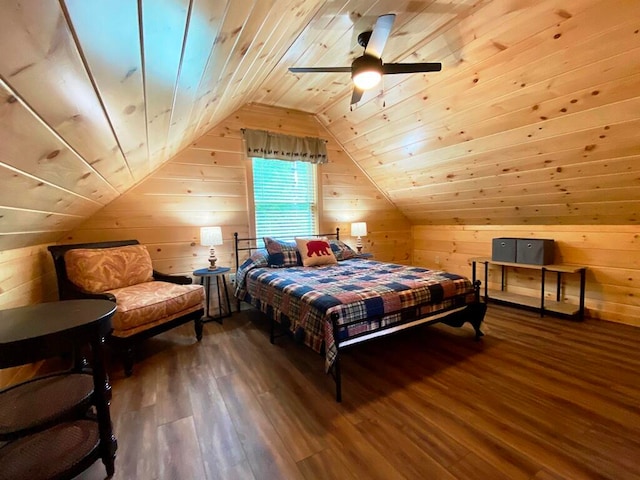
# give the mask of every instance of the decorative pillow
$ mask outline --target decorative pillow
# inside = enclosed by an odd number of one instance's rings
[[[82,289],[94,293],[98,293],[154,280],[152,262],[146,246],[142,245],[129,245],[120,247],[87,249],[73,249],[66,252],[64,257],[68,279]]]
[[[270,237],[263,237],[264,242],[268,255],[268,263],[270,267],[280,268],[285,267],[299,266],[301,263],[295,242],[290,242],[278,240]]]
[[[356,257],[357,255],[353,249],[343,242],[339,240],[331,239],[329,243],[334,254],[339,262],[340,261]]]
[[[322,265],[337,264],[337,260],[333,252],[329,243],[326,239],[312,238],[296,238],[296,243],[302,259],[302,262],[305,267]]]

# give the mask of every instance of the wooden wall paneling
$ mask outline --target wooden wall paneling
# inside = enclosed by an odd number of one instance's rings
[[[95,241],[110,241],[128,239],[137,239],[140,243],[147,244],[184,242],[187,243],[195,242],[199,243],[199,230],[193,227],[179,228],[167,228],[163,225],[157,225],[143,228],[139,227],[104,229],[90,229],[83,226],[69,233],[65,238],[65,243],[81,243]]]
[[[147,206],[142,205],[126,210],[126,214],[122,211],[109,209],[108,211],[100,212],[93,216],[82,224],[82,229],[93,229],[146,228],[152,228],[157,225],[161,225],[167,228],[188,227],[225,224],[232,224],[242,225],[246,220],[246,213],[245,208],[235,211],[227,209],[223,210],[219,201],[212,202],[214,211],[206,211],[206,205],[197,198],[192,201],[194,210],[176,210],[172,211],[155,208],[152,201],[141,202]]]
[[[117,212],[118,215],[126,215],[130,212],[142,211],[185,212],[196,212],[200,211],[217,213],[224,211],[246,211],[246,198],[241,196],[231,197],[202,196],[198,197],[188,195],[156,196],[152,198],[146,195],[141,195],[134,193],[130,193],[116,200],[103,210],[105,212]]]
[[[106,0],[88,2],[81,0],[64,0],[64,4],[74,32],[78,39],[83,57],[87,63],[101,99],[133,177],[138,182],[151,171],[148,149],[143,78],[140,37],[138,4],[125,0],[110,1]]]
[[[276,20],[269,18],[269,13],[273,11],[274,0],[265,0],[257,2],[240,2],[230,3],[220,37],[225,41],[217,42],[211,54],[199,89],[199,93],[189,127],[189,134],[193,135],[200,130],[200,124],[207,121],[221,105],[224,105],[225,117],[235,109],[230,106],[234,103],[229,91],[236,76],[241,76],[246,70],[252,58],[259,54],[264,42],[260,36],[264,31],[265,24],[270,26],[268,36],[278,24],[268,22]],[[288,4],[281,7],[287,8]],[[245,68],[240,67],[245,64]]]
[[[0,234],[0,248],[4,250],[8,250],[22,248],[26,245],[37,245],[45,243],[55,243],[61,236],[63,232],[59,231],[37,231],[33,232],[13,232]]]
[[[295,38],[311,12],[315,11],[322,2],[306,2],[291,2],[286,7],[279,3],[277,8],[271,10],[263,25],[265,29],[261,29],[260,34],[251,45],[245,56],[252,55],[252,62],[244,62],[236,74],[232,90],[221,99],[218,95],[217,102],[224,101],[229,105],[229,97],[235,106],[242,104],[249,93],[254,91],[270,73],[269,69],[263,66],[270,65],[282,58],[290,45],[289,38]],[[211,111],[215,105],[210,105],[200,121],[197,132],[203,132],[211,123],[216,111],[212,115]],[[287,15],[283,15],[283,11],[291,12]],[[291,17],[299,21],[290,21]]]
[[[550,26],[564,20],[556,14],[557,6],[543,2],[532,5],[529,1],[514,5],[501,2],[491,2],[472,15],[465,17],[457,26],[457,35],[460,43],[464,45],[462,51],[441,59],[437,59],[430,55],[425,55],[425,61],[439,61],[443,63],[443,70],[435,75],[407,76],[401,88],[393,88],[385,92],[385,97],[389,99],[390,108],[385,110],[385,115],[393,115],[393,110],[412,105],[416,109],[415,97],[427,87],[427,98],[422,95],[419,105],[423,105],[429,98],[438,99],[442,97],[431,95],[431,87],[436,86],[441,87],[455,82],[455,79],[466,79],[465,91],[474,77],[476,70],[486,64],[498,63],[492,57],[502,53],[507,46],[512,52],[517,49],[517,43],[538,32],[542,25]],[[350,137],[347,133],[350,126],[354,124],[361,125],[367,119],[373,120],[380,117],[379,107],[373,103],[365,103],[347,116],[342,105],[336,103],[324,109],[318,116],[325,125],[331,125],[340,141],[345,144]],[[357,130],[363,133],[369,132],[372,128],[363,125]],[[403,93],[407,97],[394,97]],[[576,1],[570,5],[576,9]],[[423,50],[428,53],[428,44]]]
[[[360,217],[369,213],[387,210],[390,206],[389,202],[383,197],[375,199],[361,199],[359,198],[343,200],[345,199],[335,199],[330,197],[322,199],[325,211],[347,212],[359,212]],[[353,221],[360,220],[364,221],[364,218],[356,219],[355,217]]]
[[[460,268],[460,273],[471,275],[468,258],[479,256],[491,256],[491,239],[496,237],[551,238],[555,239],[555,261],[587,266],[586,306],[591,317],[635,325],[639,325],[637,319],[640,312],[637,300],[638,293],[637,279],[640,269],[640,245],[637,225],[477,225],[455,226],[448,225],[436,226],[419,225],[412,228],[414,243],[414,262],[433,267],[435,263],[435,255],[439,255],[444,269]],[[509,284],[518,292],[529,295],[537,295],[539,284],[534,272],[522,269],[516,272],[509,272]],[[563,295],[575,303],[577,294],[575,280],[564,278]],[[500,288],[499,270],[491,269],[490,286]],[[552,297],[555,290],[554,275],[548,275],[547,296]]]
[[[396,12],[396,17],[391,35],[385,47],[382,59],[388,63],[397,62],[424,61],[417,59],[412,47],[417,43],[427,43],[433,48],[434,42],[429,40],[438,38],[446,44],[440,34],[449,28],[448,24],[457,24],[465,14],[473,5],[483,3],[478,1],[468,2],[458,2],[446,5],[434,3],[401,2],[390,0],[375,4],[376,12]],[[323,75],[315,75],[305,80],[305,89],[311,94],[304,97],[304,101],[287,105],[293,108],[301,108],[315,112],[321,110],[323,106],[341,96],[346,88],[350,88],[352,84],[349,74],[341,73],[325,79]],[[337,38],[332,48],[323,52],[323,56],[312,64],[304,63],[304,65],[335,65],[335,59],[344,57],[344,52],[349,52],[349,59],[340,65],[348,66],[353,59],[363,54],[363,48],[357,44],[349,45],[349,41],[354,35],[348,29],[341,37]],[[385,90],[404,80],[405,75],[386,75],[382,83]],[[367,102],[376,91],[366,92],[359,104]],[[442,60],[442,55],[432,55],[427,61]],[[407,51],[407,45],[413,46]],[[448,51],[449,45],[444,45]]]
[[[4,50],[0,60],[0,74],[5,82],[53,129],[72,146],[75,151],[116,189],[121,193],[133,183],[133,179],[104,112],[78,53],[64,15],[57,2],[41,2],[37,0],[28,0],[24,2],[7,1],[2,3],[0,19],[0,44]],[[44,79],[56,79],[44,87]]]
[[[472,178],[455,182],[442,181],[425,188],[418,187],[390,193],[396,201],[411,201],[416,208],[432,207],[439,199],[449,203],[453,206],[475,206],[473,202],[485,198],[491,198],[492,194],[500,194],[503,198],[519,196],[525,194],[532,197],[538,197],[543,194],[565,193],[572,194],[600,188],[623,189],[637,185],[637,180],[633,176],[639,169],[637,161],[639,156],[632,156],[566,166],[556,166],[533,169],[525,175],[519,171],[505,173],[496,177],[492,181],[490,177]],[[446,193],[457,193],[456,197],[442,196]],[[629,201],[636,198],[630,190]],[[518,202],[528,202],[520,198]],[[409,206],[407,212],[413,209]],[[553,186],[550,182],[556,182]]]
[[[205,134],[191,144],[191,148],[221,152],[237,153],[242,151],[241,144],[241,140],[240,136],[236,136],[232,137],[228,136],[223,136],[212,134]]]
[[[438,83],[435,88],[429,90],[429,97],[436,100],[428,102],[430,114],[429,121],[442,123],[444,115],[449,119],[453,114],[465,111],[483,112],[488,117],[492,116],[488,111],[477,107],[488,100],[495,101],[497,93],[501,98],[517,92],[521,97],[524,88],[531,94],[531,86],[538,83],[537,79],[543,82],[548,81],[549,66],[553,65],[553,77],[567,68],[563,63],[556,64],[543,57],[563,57],[565,48],[579,44],[581,39],[572,30],[572,26],[577,24],[584,31],[589,32],[593,30],[593,25],[600,27],[600,23],[587,21],[577,14],[565,22],[561,22],[557,25],[549,24],[549,28],[538,33],[534,36],[509,47],[505,52],[499,55],[501,61],[486,62],[477,68],[472,76],[473,83],[469,84],[469,75],[453,75],[458,80]],[[539,89],[543,95],[555,94],[555,89]],[[465,127],[474,121],[464,119]],[[514,80],[510,81],[502,78],[506,75]],[[472,88],[461,88],[472,84]],[[461,128],[457,128],[453,131],[458,132]],[[394,117],[395,122],[401,120]],[[529,95],[529,104],[530,108],[531,99]],[[539,25],[534,22],[529,25]],[[451,92],[456,92],[452,97]],[[586,29],[581,26],[587,25]]]
[[[348,1],[344,0],[333,4],[325,2],[316,2],[319,7],[314,16],[315,20],[312,28],[305,28],[286,49],[282,54],[281,62],[287,67],[280,69],[276,72],[269,72],[266,82],[259,86],[259,91],[252,96],[255,103],[275,104],[285,91],[295,87],[297,82],[295,74],[284,73],[289,66],[321,65],[318,62],[318,53],[311,46],[320,44],[326,47],[333,44],[335,38],[341,36],[349,28],[350,22],[344,18],[346,12],[353,12],[357,15],[362,15],[366,13],[371,5],[366,5],[361,1]],[[340,66],[336,63],[340,60],[347,62],[346,54],[348,47],[345,48],[341,56],[333,60],[332,65]],[[326,78],[327,83],[333,80],[325,74],[319,74]],[[303,107],[299,110],[309,110]]]
[[[36,246],[6,250],[0,251],[0,307],[5,308],[11,308],[54,299],[52,294],[56,293],[55,280],[55,274],[49,252],[46,249],[46,245],[41,244]]]
[[[553,194],[540,194],[524,196],[514,200],[518,207],[507,207],[513,209],[515,214],[519,213],[522,206],[534,207],[547,205],[553,208],[564,208],[571,210],[585,207],[589,208],[593,207],[592,196],[590,192],[560,192]],[[619,188],[615,189],[601,189],[601,196],[603,203],[601,210],[618,205],[622,208],[629,208],[632,202],[640,201],[640,193],[639,189]],[[454,216],[468,206],[468,201],[445,201],[439,202],[435,200],[425,200],[430,211],[423,214],[428,222],[431,218],[431,213],[448,211]],[[491,209],[495,202],[493,198],[482,198],[471,201],[473,207],[479,210],[485,209]],[[412,218],[420,214],[426,208],[424,204],[412,204],[405,209],[405,213]],[[589,210],[586,218],[599,212]],[[576,224],[581,220],[576,219]]]
[[[240,152],[229,152],[188,148],[179,153],[175,158],[179,158],[181,163],[196,165],[242,165],[244,157]],[[172,165],[172,160],[165,165],[168,166]]]
[[[58,231],[63,232],[75,227],[82,221],[84,217],[77,215],[73,215],[29,210],[0,206],[0,233],[28,232],[47,231]]]
[[[567,176],[565,170],[574,171],[579,170],[609,174],[608,162],[615,163],[618,169],[633,168],[627,159],[633,159],[638,153],[636,141],[632,136],[633,128],[639,122],[631,122],[623,125],[616,125],[613,132],[598,129],[574,135],[578,139],[568,146],[560,143],[560,148],[549,146],[542,142],[515,148],[510,148],[503,152],[490,151],[475,155],[468,164],[462,165],[440,164],[436,162],[426,171],[411,172],[410,177],[416,185],[429,183],[438,184],[456,181],[465,181],[489,177],[501,177],[513,174],[522,176],[523,172],[540,171],[554,167],[553,179]],[[411,188],[398,188],[388,193],[391,197],[400,196]],[[598,143],[584,143],[594,140]]]
[[[216,44],[216,39],[222,40],[223,25],[226,19],[227,1],[211,2],[196,1],[191,3],[190,15],[187,26],[178,78],[173,102],[167,142],[168,159],[180,151],[184,142],[190,139],[186,134],[193,108],[209,57]]]
[[[583,191],[602,188],[601,202],[607,200],[606,193],[608,189],[619,191],[630,188],[627,202],[631,207],[637,198],[638,179],[633,177],[637,172],[637,168],[629,162],[627,172],[596,176],[585,175],[580,177],[558,179],[556,184],[550,186],[550,182],[526,182],[516,175],[505,175],[496,187],[491,187],[488,181],[481,180],[477,182],[467,180],[469,190],[459,190],[460,203],[456,204],[450,202],[448,206],[455,208],[472,209],[477,207],[474,203],[474,199],[489,198],[493,195],[500,195],[503,205],[492,208],[499,208],[506,207],[513,208],[527,205],[540,200],[543,194],[550,195],[568,193],[563,200],[565,205],[579,200],[571,198],[571,194]],[[437,210],[438,204],[433,209],[425,195],[425,201],[420,202],[419,195],[424,194],[431,195],[430,199],[437,201],[445,196],[436,194],[452,193],[451,183],[435,185],[430,190],[424,189],[416,189],[403,198],[393,196],[396,202],[406,203],[409,199],[418,197],[418,205],[411,207],[407,206],[407,214],[422,210],[424,214],[428,214],[427,210]],[[522,196],[528,196],[533,191],[534,202],[522,200]],[[507,184],[510,177],[521,183],[511,185]],[[584,200],[593,202],[593,196]],[[464,189],[467,185],[461,185],[456,188]],[[453,191],[453,199],[457,196]]]
[[[429,116],[419,112],[394,122],[395,129],[380,129],[362,136],[366,143],[366,150],[352,152],[358,158],[364,158],[371,152],[388,152],[392,150],[418,152],[420,145],[432,145],[437,148],[449,146],[469,139],[478,138],[518,127],[537,123],[544,125],[543,121],[568,114],[587,110],[635,97],[638,90],[639,75],[631,75],[635,58],[640,63],[640,49],[635,49],[600,62],[588,64],[577,71],[573,70],[544,82],[545,87],[528,84],[522,91],[496,99],[488,95],[474,95],[475,98],[491,98],[490,102],[480,105],[474,105],[470,98],[460,96],[459,104],[468,104],[469,108],[455,108],[450,101],[442,105],[443,109],[455,109],[457,113],[446,117],[446,124],[441,123],[444,119],[439,117],[434,110],[430,110]],[[429,123],[429,136],[415,137],[425,129],[424,123]],[[406,138],[420,138],[420,144],[407,145]],[[608,81],[603,83],[597,81],[606,74]],[[495,91],[493,84],[486,92]],[[398,138],[398,131],[403,131],[403,137]],[[433,117],[438,118],[440,122],[433,122]],[[534,95],[537,101],[531,102]]]
[[[135,188],[135,193],[154,196],[186,195],[201,196],[208,196],[213,194],[226,197],[231,196],[235,197],[240,196],[244,196],[243,183],[239,182],[221,181],[197,181],[195,184],[192,179],[185,180],[156,178],[154,176]]]
[[[29,109],[8,90],[4,84],[0,81],[0,160],[3,164],[11,166],[36,178],[43,180],[94,201],[103,204],[107,203],[118,195],[117,191],[109,184],[100,175],[35,117]]]
[[[598,123],[599,116],[592,115],[592,112],[579,112],[573,113],[569,112],[566,116],[547,120],[544,131],[535,132],[537,138],[542,138],[546,136],[553,136],[563,132],[571,132],[571,124],[575,128],[576,123],[582,129],[587,128],[588,124],[583,125],[583,123],[588,117],[593,124]],[[465,151],[473,148],[473,151],[477,151],[475,144],[483,139],[476,139],[464,137],[464,143],[460,142],[452,147],[448,147],[458,151]],[[570,56],[571,61],[567,60],[564,64],[569,64],[564,68],[569,68],[576,67],[575,62],[581,61],[584,66],[591,62],[584,54],[579,55],[580,49],[576,49],[575,55]],[[603,122],[599,123],[601,125],[606,124],[604,120],[607,116],[615,118],[616,104],[608,105],[598,109],[603,115]],[[622,111],[623,118],[633,118],[635,116],[633,111],[636,99],[632,97],[622,104],[629,106],[628,115],[625,117]],[[434,145],[424,145],[425,151],[432,155],[438,152],[439,157],[441,151],[447,148],[442,148],[434,143]],[[506,133],[516,132],[526,130],[526,134],[534,133],[527,124],[524,127],[509,129]],[[588,45],[580,46],[583,48],[595,48],[602,44],[602,38],[596,38],[592,45]],[[419,155],[419,152],[414,152],[414,155]],[[527,66],[528,70],[533,66]],[[484,96],[478,96],[478,98],[484,98]],[[555,65],[554,61],[549,63]],[[525,141],[529,138],[525,136]]]
[[[27,174],[22,173],[6,165],[0,164],[0,205],[20,209],[88,216],[98,210],[101,206],[100,204],[50,184]]]
[[[325,129],[318,124],[309,114],[297,110],[275,108],[264,105],[256,104],[251,104],[239,110],[229,117],[225,123],[231,131],[229,135],[237,136],[242,128],[257,128],[279,133],[285,133],[293,135],[301,135],[316,136],[327,139],[329,136]],[[218,132],[215,128],[211,132]]]
[[[166,144],[174,98],[174,92],[177,81],[186,29],[190,0],[146,0],[141,2],[141,13],[143,45],[145,94],[148,151],[153,168],[169,158],[169,154],[166,150]]]
[[[241,128],[260,128],[289,134],[318,136],[329,139],[331,169],[327,171],[333,191],[349,196],[350,200],[329,198],[330,192],[324,195],[319,223],[322,231],[333,231],[337,225],[344,225],[343,235],[347,233],[350,221],[368,221],[371,234],[367,239],[377,258],[406,262],[410,255],[408,220],[362,175],[358,193],[349,193],[350,181],[340,181],[343,171],[354,172],[353,163],[345,153],[339,154],[339,147],[319,123],[309,114],[259,105],[248,105],[233,114],[167,163],[130,191],[115,200],[68,235],[64,242],[107,240],[135,238],[154,249],[161,249],[168,244],[177,255],[165,257],[159,254],[153,261],[175,273],[191,273],[191,267],[206,263],[207,249],[199,246],[199,226],[222,225],[225,244],[216,250],[217,256],[233,267],[232,236],[234,231],[249,235],[247,187],[244,173],[247,161],[242,149]],[[323,169],[326,165],[320,165],[318,174],[324,179]]]
[[[569,133],[557,135],[553,148],[566,149],[582,147],[584,151],[595,150],[600,144],[611,142],[610,136],[616,135],[616,130],[630,128],[639,122],[633,119],[627,127],[626,122],[613,126],[606,123],[583,129],[579,135]],[[489,138],[481,139],[476,142],[472,141],[467,143],[468,148],[474,150],[479,154],[493,152],[498,159],[502,155],[513,155],[524,150],[525,155],[535,152],[537,148],[545,148],[547,141],[535,139],[529,142],[523,139],[529,135],[524,130],[518,133],[510,132],[505,134],[506,137],[512,133],[514,137],[520,137],[521,143],[516,140],[510,141],[505,140],[505,146],[498,149],[492,148]],[[459,158],[463,153],[463,145],[440,150],[436,153],[440,159],[445,158],[455,162],[469,162]],[[421,171],[423,167],[419,161],[407,160],[399,160],[392,165],[397,169],[404,169],[408,172],[414,170]],[[372,170],[387,171],[391,170],[391,166],[385,166],[385,169],[372,167],[368,172]],[[430,185],[424,185],[426,192],[430,189]],[[390,194],[395,195],[392,188]],[[424,186],[416,187],[422,190]],[[422,158],[422,163],[427,159]],[[484,157],[489,159],[490,155]]]
[[[238,163],[234,160],[222,165],[218,162],[213,165],[196,164],[171,162],[165,164],[157,171],[155,177],[159,179],[199,179],[203,181],[213,181],[244,182],[245,177],[244,168]],[[211,162],[212,157],[209,154],[208,158]],[[220,156],[215,158],[219,160]]]
[[[441,23],[445,23],[457,10],[469,7],[463,2],[458,2],[454,5],[440,6],[434,3],[402,2],[385,0],[371,3],[357,2],[348,2],[339,13],[332,11],[315,16],[308,35],[297,38],[302,48],[296,48],[295,43],[288,52],[282,66],[321,66],[349,66],[353,59],[362,54],[362,49],[355,40],[357,34],[371,27],[379,14],[391,12],[397,13],[393,33],[385,48],[384,57],[387,62],[394,60],[409,41],[414,32],[402,28],[413,18],[421,18],[420,32],[425,37]],[[320,112],[322,106],[332,102],[336,97],[347,98],[344,94],[347,88],[350,96],[351,84],[348,74],[292,74],[287,72],[285,68],[278,68],[272,75],[273,80],[262,87],[263,94],[255,100],[313,112]],[[294,99],[286,93],[293,88],[306,93]],[[394,42],[395,31],[403,39],[399,42]],[[352,17],[364,17],[362,22],[357,21],[353,24]],[[438,15],[429,15],[429,9],[438,11]],[[322,49],[308,47],[321,45]],[[314,32],[317,37],[313,39]]]
[[[57,289],[53,264],[46,249],[46,245],[36,244],[36,245],[22,248],[6,249],[3,244],[0,253],[0,309],[6,309],[24,306],[30,304],[57,300]],[[0,369],[0,389],[31,377],[40,366],[41,362],[12,368]]]

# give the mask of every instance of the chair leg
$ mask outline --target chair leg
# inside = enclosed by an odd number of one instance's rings
[[[203,334],[203,322],[201,317],[198,317],[194,319],[194,325],[196,337],[197,341],[201,341]]]
[[[133,372],[134,356],[134,352],[132,346],[126,346],[123,350],[123,360],[124,372],[126,377],[130,377]]]

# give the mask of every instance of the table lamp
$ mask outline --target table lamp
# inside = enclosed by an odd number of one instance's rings
[[[351,224],[351,236],[357,236],[356,245],[357,253],[361,253],[363,245],[362,246],[362,241],[361,237],[367,235],[367,226],[366,222],[355,222]]]
[[[200,243],[201,245],[210,247],[210,252],[209,259],[210,265],[208,268],[209,270],[213,270],[217,269],[216,263],[217,259],[215,255],[215,245],[222,245],[223,241],[221,227],[217,226],[211,227],[201,227],[200,232]]]

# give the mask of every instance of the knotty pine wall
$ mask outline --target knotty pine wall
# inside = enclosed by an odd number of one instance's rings
[[[244,153],[240,128],[252,128],[302,136],[317,136],[328,140],[329,163],[318,166],[320,189],[320,231],[329,232],[340,226],[343,239],[354,244],[349,231],[351,221],[367,221],[369,236],[362,238],[366,249],[382,260],[409,263],[411,250],[410,224],[377,189],[351,160],[314,116],[296,111],[258,105],[247,105],[205,134],[139,184],[95,214],[66,237],[64,243],[135,238],[149,247],[156,269],[169,273],[190,274],[193,270],[207,265],[208,248],[199,245],[199,227],[211,225],[222,225],[224,245],[215,248],[219,265],[235,267],[233,248],[233,232],[249,237],[249,219],[247,169],[249,162]]]
[[[37,303],[56,300],[57,296],[55,273],[45,244],[29,247],[0,251],[0,309],[7,309]],[[41,362],[0,370],[0,388],[31,376]]]
[[[433,268],[437,267],[471,276],[470,257],[491,256],[491,240],[497,237],[550,238],[555,240],[555,262],[576,264],[587,266],[585,303],[588,316],[640,327],[640,230],[635,225],[588,225],[566,226],[534,225],[527,226],[495,225],[443,226],[417,225],[412,227],[413,245],[413,260],[415,264]],[[526,269],[509,269],[508,285],[511,292],[539,296],[540,272]],[[562,297],[574,303],[578,301],[578,275],[563,277]],[[555,275],[547,274],[546,298],[555,298]],[[500,289],[500,271],[496,268],[490,271],[489,287]],[[477,269],[482,280],[483,266]]]
[[[313,116],[295,111],[255,105],[249,105],[241,109],[192,144],[144,180],[98,212],[63,238],[59,243],[72,243],[135,238],[148,246],[156,269],[173,274],[190,274],[193,270],[207,265],[208,249],[199,245],[199,227],[210,225],[222,225],[225,244],[216,248],[218,264],[234,267],[233,232],[249,236],[249,220],[246,167],[249,161],[245,157],[241,139],[241,128],[263,129],[287,134],[317,136],[328,140],[329,163],[319,166],[320,200],[320,231],[327,232],[341,227],[342,238],[353,245],[355,241],[349,234],[350,221],[367,221],[369,235],[363,238],[364,248],[383,260],[406,263],[410,260],[411,245],[410,224],[373,185]],[[56,279],[47,244],[30,247],[0,251],[0,308],[9,308],[57,299]],[[0,370],[0,387],[30,377],[40,364],[32,364],[17,368]]]

